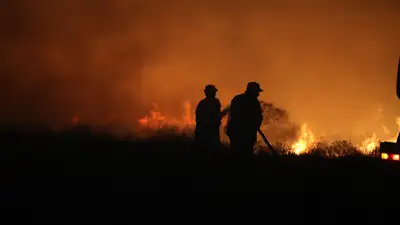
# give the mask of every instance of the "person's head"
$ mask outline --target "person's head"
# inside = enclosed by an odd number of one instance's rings
[[[255,82],[250,82],[247,84],[246,93],[247,94],[251,96],[258,97],[261,91],[262,93],[263,91],[260,87],[259,83]]]
[[[215,98],[216,96],[217,91],[218,91],[214,85],[209,84],[209,85],[206,86],[204,90],[204,92],[206,96],[206,97],[210,97]]]

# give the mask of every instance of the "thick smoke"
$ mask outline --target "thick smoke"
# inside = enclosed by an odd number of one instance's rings
[[[173,0],[169,1],[135,0],[62,0],[58,1],[42,0],[5,0],[0,3],[1,26],[0,47],[1,51],[0,60],[0,123],[40,125],[55,127],[67,124],[74,114],[87,123],[96,124],[118,123],[131,124],[155,102],[168,113],[180,115],[182,101],[189,100],[195,103],[201,98],[204,85],[214,83],[219,89],[219,95],[223,103],[228,104],[233,95],[243,91],[247,82],[251,80],[259,81],[265,91],[260,98],[287,110],[295,121],[307,122],[317,132],[334,132],[346,135],[372,130],[377,127],[373,119],[378,106],[386,109],[389,124],[393,123],[398,103],[395,92],[395,82],[398,56],[400,52],[400,2],[395,0],[339,1],[248,1],[243,0],[199,1]]]

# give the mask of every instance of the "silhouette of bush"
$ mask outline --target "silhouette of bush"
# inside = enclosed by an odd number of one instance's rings
[[[339,140],[329,143],[325,142],[321,142],[317,144],[315,148],[310,149],[309,154],[314,156],[327,157],[333,157],[354,156],[360,156],[362,155],[358,149],[351,142],[343,140]]]
[[[265,134],[269,138],[278,142],[284,142],[291,141],[295,140],[298,136],[300,129],[299,125],[290,121],[289,115],[287,111],[274,105],[274,104],[261,101],[260,103],[263,110],[263,121],[261,129]]]

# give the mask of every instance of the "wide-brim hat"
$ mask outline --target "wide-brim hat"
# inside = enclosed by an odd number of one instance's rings
[[[263,92],[263,90],[261,88],[259,83],[255,82],[249,82],[247,85],[247,86],[246,90],[250,91],[259,92]]]
[[[213,85],[207,85],[204,90],[206,92],[216,92],[219,90]]]

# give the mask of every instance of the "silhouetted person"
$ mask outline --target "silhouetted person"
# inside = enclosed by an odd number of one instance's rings
[[[245,93],[237,95],[232,99],[230,107],[230,112],[228,120],[227,128],[226,132],[230,140],[231,148],[235,153],[241,154],[245,156],[250,156],[253,152],[255,143],[257,139],[257,132],[261,125],[263,120],[261,106],[258,100],[259,93],[263,91],[258,83],[254,82],[249,82],[246,89]]]
[[[203,151],[212,152],[216,151],[220,146],[220,137],[219,130],[221,123],[221,105],[219,100],[216,96],[217,91],[218,91],[214,85],[207,85],[204,90],[205,95],[206,97],[199,102],[196,108],[196,119],[195,138],[199,148]]]

